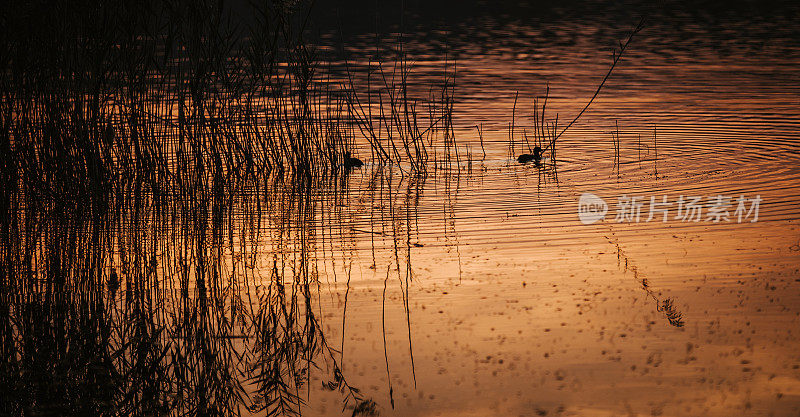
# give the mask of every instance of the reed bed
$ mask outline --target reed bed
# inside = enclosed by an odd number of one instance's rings
[[[445,78],[440,95],[427,104],[412,98],[408,87],[411,68],[402,54],[395,63],[379,63],[382,87],[364,101],[352,77],[335,81],[318,77],[320,66],[313,47],[304,40],[306,7],[301,3],[289,7],[281,2],[253,5],[254,24],[244,29],[234,25],[220,2],[152,2],[143,5],[124,3],[114,7],[98,8],[88,5],[38,10],[33,6],[7,6],[5,16],[22,15],[19,24],[6,27],[7,47],[2,77],[4,154],[20,174],[19,182],[47,196],[66,193],[91,194],[138,181],[150,193],[190,196],[217,182],[245,182],[273,174],[290,176],[299,181],[321,178],[341,170],[346,153],[370,152],[374,164],[404,164],[412,171],[424,171],[436,157],[427,151],[440,139],[446,151],[441,160],[447,162],[455,145],[452,124],[454,82]],[[424,104],[430,108],[427,116],[421,109]]]
[[[300,414],[314,373],[327,389],[340,392],[344,406],[357,415],[376,414],[376,404],[348,382],[342,367],[343,340],[338,350],[326,339],[318,306],[320,251],[337,252],[346,264],[357,231],[341,225],[353,214],[345,155],[370,156],[369,185],[361,197],[374,202],[370,213],[393,257],[372,262],[396,279],[403,297],[412,369],[411,311],[407,293],[411,283],[416,209],[427,175],[441,171],[458,173],[464,159],[471,169],[472,151],[457,143],[453,121],[457,65],[446,60],[442,84],[429,87],[427,99],[412,89],[413,68],[399,43],[394,60],[370,62],[378,82],[368,79],[366,88],[352,74],[346,56],[343,73],[323,64],[307,39],[308,3],[272,1],[251,4],[249,24],[240,26],[222,1],[149,0],[144,2],[122,1],[101,8],[91,3],[62,3],[50,7],[12,2],[3,5],[0,50],[0,287],[0,415],[291,415]],[[558,123],[545,121],[546,97],[534,129],[534,143],[550,145],[554,162]],[[454,202],[445,207],[445,239],[453,238]],[[458,189],[458,176],[445,175],[447,186]]]
[[[364,101],[353,78],[324,79],[313,47],[305,40],[307,3],[264,2],[252,5],[252,24],[238,27],[221,1],[124,1],[100,8],[88,3],[54,5],[4,4],[0,81],[0,318],[0,382],[5,388],[0,400],[0,415],[294,415],[300,413],[314,373],[321,376],[327,389],[336,390],[354,415],[376,414],[376,404],[349,383],[341,367],[341,354],[326,340],[316,303],[319,297],[318,245],[325,246],[325,213],[341,213],[349,192],[344,155],[370,152],[374,185],[366,190],[391,209],[378,223],[392,239],[396,263],[411,262],[414,210],[399,207],[416,200],[430,168],[459,162],[452,124],[454,82],[448,78],[427,103],[410,97],[411,68],[402,56],[382,73],[382,85]],[[411,278],[409,265],[399,279],[405,295]],[[329,229],[328,246],[353,240],[340,233],[333,239]],[[391,179],[392,166],[401,168],[401,180]]]

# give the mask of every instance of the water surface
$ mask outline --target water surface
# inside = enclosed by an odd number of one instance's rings
[[[116,197],[74,201],[48,189],[19,201],[4,247],[10,271],[31,277],[24,288],[3,293],[5,380],[9,380],[8,411],[65,412],[47,399],[58,398],[75,413],[114,409],[121,415],[187,414],[318,415],[484,416],[493,415],[796,415],[800,410],[800,224],[800,39],[793,24],[800,14],[795,4],[716,4],[571,2],[522,4],[443,5],[411,3],[402,11],[372,4],[340,10],[322,4],[312,16],[322,22],[313,38],[320,86],[352,83],[362,99],[378,94],[385,76],[401,57],[410,70],[407,90],[424,115],[426,100],[446,81],[452,93],[454,143],[431,142],[429,152],[439,157],[423,174],[406,164],[382,166],[352,125],[353,150],[366,164],[360,169],[317,178],[277,174],[249,182],[207,167],[179,192],[158,194],[154,178],[115,173]],[[556,161],[548,153],[543,165],[517,163],[514,157],[532,147],[534,99],[541,108],[547,90],[546,119],[563,128],[589,100],[611,64],[611,52],[644,15],[648,18],[592,106],[556,143]],[[585,192],[602,198],[610,209],[602,221],[583,225],[578,215],[578,201]],[[698,222],[677,218],[677,200],[702,196]],[[620,202],[633,197],[644,203],[640,218],[617,219]],[[672,202],[665,222],[659,213],[648,222],[651,197]],[[739,198],[759,199],[758,215],[737,217]],[[715,197],[728,198],[727,218],[708,218]],[[615,159],[613,135],[618,135],[619,155]]]
[[[561,124],[571,119],[592,94],[610,62],[610,50],[634,21],[618,17],[631,11],[613,8],[576,15],[554,8],[557,19],[535,18],[525,6],[521,16],[472,15],[439,31],[412,33],[405,38],[417,76],[441,77],[443,49],[458,63],[455,121],[459,138],[480,155],[475,125],[482,124],[487,156],[447,184],[440,179],[427,182],[415,211],[415,222],[405,257],[389,271],[373,267],[369,244],[351,255],[349,286],[340,280],[323,288],[330,334],[344,334],[343,362],[360,386],[370,386],[387,414],[413,415],[791,415],[798,412],[800,388],[796,337],[800,296],[798,289],[798,198],[798,47],[791,24],[780,23],[797,13],[796,7],[783,5],[775,15],[736,4],[730,10],[689,10],[674,4],[655,11],[591,109],[558,141],[558,179],[548,171],[518,164],[508,158],[509,126],[516,96],[515,136],[532,132],[533,98],[541,100],[549,84],[548,112],[559,114]],[[667,222],[647,221],[650,196],[676,202],[680,195],[712,198],[721,195],[732,198],[731,215],[740,196],[762,198],[758,221],[710,221],[688,222],[675,219],[675,203]],[[582,225],[577,216],[578,197],[587,191],[603,197],[611,208],[604,222]],[[615,222],[616,197],[634,196],[645,202],[640,222]],[[386,326],[390,373],[386,374],[379,303],[386,284]],[[668,299],[680,316],[681,327],[671,324],[662,305]],[[614,164],[612,135],[619,124],[620,160]],[[309,412],[327,414],[338,407],[330,399]],[[357,230],[369,230],[370,219],[366,217],[349,222]],[[375,35],[363,35],[360,50],[367,55]],[[342,330],[343,298],[348,291],[346,324]],[[395,401],[394,412],[387,404],[391,384]],[[407,295],[402,295],[406,276],[411,276]],[[392,244],[378,254],[392,257]],[[403,309],[404,296],[409,300],[409,314]]]

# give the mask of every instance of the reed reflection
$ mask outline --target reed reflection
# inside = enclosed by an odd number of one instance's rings
[[[330,345],[319,319],[320,272],[326,259],[351,263],[356,246],[368,244],[377,270],[387,270],[386,286],[393,274],[404,295],[409,348],[413,356],[408,288],[413,279],[412,256],[417,240],[415,228],[419,198],[426,176],[404,177],[390,169],[379,168],[365,174],[366,188],[349,188],[358,179],[343,175],[305,183],[289,176],[272,176],[248,184],[213,182],[190,198],[160,195],[117,182],[99,199],[87,201],[83,196],[54,200],[28,194],[13,195],[3,238],[3,378],[13,395],[4,396],[3,410],[10,413],[58,413],[69,412],[134,415],[238,414],[246,411],[281,415],[299,413],[311,390],[308,386],[312,373],[321,374],[327,389],[340,391],[344,406],[367,414],[375,412],[375,404],[347,381],[341,365],[341,351]],[[369,201],[369,232],[352,221],[362,215],[363,201]]]

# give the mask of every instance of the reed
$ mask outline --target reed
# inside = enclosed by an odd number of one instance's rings
[[[379,63],[383,88],[362,102],[357,84],[349,74],[344,84],[318,79],[319,65],[314,49],[304,41],[301,20],[308,13],[302,4],[293,7],[268,3],[254,5],[255,24],[245,30],[232,24],[220,2],[197,2],[184,8],[170,2],[151,1],[140,7],[144,10],[126,17],[127,9],[141,6],[125,3],[98,11],[90,6],[48,10],[38,16],[23,6],[8,6],[7,15],[29,16],[23,24],[37,32],[32,36],[15,25],[6,30],[11,51],[5,55],[3,82],[4,131],[8,134],[5,149],[24,181],[44,193],[99,192],[132,181],[141,181],[147,190],[160,194],[192,194],[213,180],[253,180],[255,176],[287,173],[297,179],[323,176],[338,171],[347,152],[358,153],[357,130],[379,163],[407,163],[413,171],[426,171],[436,132],[442,132],[446,159],[456,150],[452,126],[454,78],[445,77],[440,98],[429,104],[433,117],[422,120],[420,99],[413,98],[409,86],[411,67],[402,53],[389,72]]]
[[[611,131],[614,152],[613,155],[612,171],[615,167],[617,170],[617,174],[619,174],[620,164],[620,136],[619,125],[617,120],[615,120],[615,131]]]
[[[19,16],[3,25],[0,58],[0,212],[0,381],[7,389],[0,400],[0,414],[159,415],[238,415],[249,411],[272,415],[299,415],[312,372],[323,373],[327,387],[340,391],[345,405],[356,414],[374,414],[376,404],[348,383],[335,350],[328,345],[316,308],[318,213],[334,211],[329,194],[343,199],[347,173],[342,168],[345,153],[369,150],[378,163],[403,163],[419,179],[437,162],[434,145],[448,161],[459,156],[452,124],[454,72],[433,104],[412,97],[410,66],[403,57],[391,74],[382,71],[383,89],[362,102],[357,81],[323,79],[315,49],[305,40],[307,3],[264,2],[252,5],[253,26],[238,27],[221,1],[178,2],[168,1],[119,2],[102,8],[80,3],[45,8],[13,2],[2,6],[4,16]],[[271,262],[264,277],[255,265],[265,257]],[[411,220],[411,213],[387,221],[399,226]],[[426,104],[434,117],[420,116]]]
[[[658,159],[657,135],[657,128],[654,124],[653,131],[653,137],[654,159],[654,175],[657,179],[658,177],[658,171],[657,167]]]
[[[558,114],[550,121],[546,121],[545,114],[549,92],[549,85],[547,86],[540,113],[539,114],[537,100],[534,100],[534,114],[533,116],[535,129],[534,134],[537,142],[541,142],[542,153],[550,151],[551,164],[556,161],[556,142],[570,127],[574,125],[590,106],[597,97],[630,44],[634,36],[642,30],[644,26],[644,18],[637,25],[629,34],[625,42],[619,42],[619,48],[614,50],[612,54],[612,64],[592,96],[587,103],[568,124],[559,130],[558,125]],[[513,136],[509,136],[511,156],[515,155],[513,145]],[[516,97],[515,99],[514,112],[512,112],[512,121],[511,126],[513,126],[516,106]]]

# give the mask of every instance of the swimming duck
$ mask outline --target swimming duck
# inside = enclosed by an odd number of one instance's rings
[[[533,154],[521,154],[517,159],[519,163],[527,163],[531,161],[538,163],[541,161],[542,155],[542,148],[536,146],[533,150]]]
[[[348,151],[346,151],[344,157],[344,162],[343,164],[346,169],[357,168],[361,167],[364,163],[359,159],[351,156],[351,153]]]

